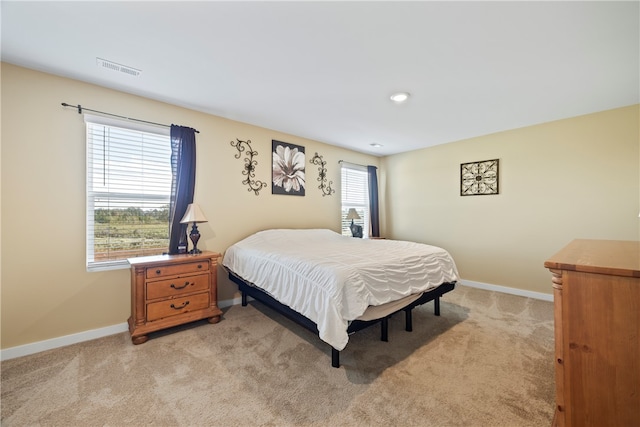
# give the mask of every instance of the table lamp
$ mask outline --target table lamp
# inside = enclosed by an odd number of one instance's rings
[[[180,222],[186,224],[193,223],[191,231],[189,236],[193,244],[193,248],[189,253],[193,254],[197,254],[203,252],[196,247],[200,237],[200,234],[197,227],[197,223],[203,223],[208,221],[200,208],[198,204],[193,203],[188,205],[187,209],[184,216]]]

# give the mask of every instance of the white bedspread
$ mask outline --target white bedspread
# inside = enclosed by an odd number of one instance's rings
[[[338,350],[342,350],[348,342],[348,322],[362,315],[369,305],[379,305],[416,293],[428,290],[443,283],[459,280],[455,263],[447,251],[438,247],[405,241],[362,239],[343,236],[330,230],[322,229],[290,230],[263,230],[227,248],[222,264],[234,273],[266,291],[277,300],[317,323],[320,338]]]

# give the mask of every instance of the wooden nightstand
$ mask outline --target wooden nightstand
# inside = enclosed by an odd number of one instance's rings
[[[142,344],[148,340],[147,333],[206,318],[212,323],[219,323],[222,313],[217,304],[217,261],[221,254],[205,251],[199,254],[166,255],[132,258],[128,260],[131,266],[131,317],[127,320],[133,344]]]

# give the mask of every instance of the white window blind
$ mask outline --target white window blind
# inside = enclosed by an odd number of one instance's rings
[[[87,148],[87,242],[86,253],[88,271],[128,266],[127,258],[159,254],[167,251],[169,242],[169,208],[172,176],[171,171],[171,148],[169,130],[94,116],[85,115]]]
[[[348,236],[352,236],[350,228],[351,220],[347,220],[347,215],[350,208],[355,208],[360,218],[353,221],[363,227],[363,235],[366,239],[369,235],[369,226],[370,222],[369,205],[368,173],[366,167],[343,163],[341,170],[341,187],[342,191],[341,210],[341,227],[342,235]]]

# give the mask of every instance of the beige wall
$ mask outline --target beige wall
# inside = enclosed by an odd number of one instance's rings
[[[73,109],[60,107],[61,102],[167,124],[174,123],[193,127],[201,131],[197,136],[197,168],[195,201],[200,204],[210,222],[199,227],[201,233],[200,248],[222,252],[231,244],[257,230],[276,227],[322,227],[339,231],[340,193],[323,197],[317,186],[317,167],[308,163],[306,197],[272,195],[268,186],[257,197],[242,184],[243,160],[233,158],[237,151],[229,143],[236,138],[251,139],[253,148],[259,152],[256,178],[271,183],[271,140],[275,139],[305,146],[308,160],[317,152],[327,161],[328,178],[339,186],[340,174],[338,160],[377,165],[380,159],[328,145],[115,91],[2,63],[2,112],[1,195],[2,271],[1,293],[2,349],[122,323],[128,318],[130,310],[129,270],[87,273],[85,267],[85,129],[82,116]],[[219,300],[228,300],[234,297],[236,287],[219,271]]]
[[[1,345],[3,349],[122,323],[129,317],[129,271],[85,272],[85,129],[82,117],[74,109],[60,107],[61,101],[161,123],[175,123],[199,129],[196,199],[211,222],[201,225],[201,248],[222,252],[231,244],[257,230],[275,227],[324,227],[339,231],[339,159],[380,166],[382,233],[389,237],[435,244],[447,248],[455,258],[463,279],[550,294],[549,273],[542,267],[543,261],[574,237],[637,240],[640,236],[638,212],[640,195],[638,106],[620,109],[471,139],[380,159],[312,141],[127,94],[2,63],[1,74],[1,215]],[[272,196],[268,187],[256,198],[241,182],[243,161],[234,158],[236,150],[228,143],[236,138],[249,139],[259,153],[257,179],[269,182],[272,138],[305,146],[308,159],[317,151],[327,161],[328,175],[338,190],[334,196],[323,197],[315,185],[317,167],[308,164],[306,197]],[[459,197],[459,163],[500,158],[500,196]],[[220,301],[235,297],[235,287],[219,270]]]
[[[545,293],[551,293],[550,275],[543,265],[545,260],[574,238],[639,240],[639,109],[637,105],[629,107],[513,130],[387,157],[383,162],[387,231],[388,237],[436,244],[449,250],[456,261],[462,278],[466,280]],[[500,194],[493,196],[459,196],[460,163],[500,158]]]

